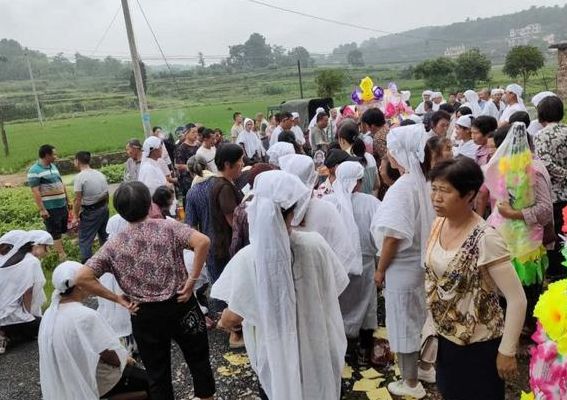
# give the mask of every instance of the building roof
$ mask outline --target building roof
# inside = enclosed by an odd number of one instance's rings
[[[567,42],[563,42],[561,43],[557,43],[550,46],[548,47],[551,49],[566,50],[567,48]]]

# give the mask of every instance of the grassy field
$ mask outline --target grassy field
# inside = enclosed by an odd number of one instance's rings
[[[95,79],[83,78],[77,80],[50,82],[42,81],[38,84],[42,106],[54,114],[49,116],[43,128],[34,120],[33,98],[27,82],[0,82],[0,101],[32,107],[27,120],[5,124],[10,148],[10,156],[6,158],[0,150],[0,175],[23,171],[36,157],[37,147],[46,143],[56,146],[60,156],[69,156],[80,150],[88,150],[95,153],[120,150],[128,139],[143,136],[135,99],[125,82],[118,80],[100,82]],[[266,106],[300,97],[296,70],[292,68],[239,73],[217,76],[195,76],[172,79],[149,76],[148,94],[153,125],[159,125],[169,131],[186,122],[200,122],[211,128],[219,127],[226,132],[231,126],[233,112],[239,111],[248,116],[252,116],[257,112],[266,112]],[[350,93],[361,78],[370,75],[378,85],[385,86],[391,81],[395,81],[400,89],[412,91],[412,105],[416,105],[425,86],[422,80],[402,79],[402,68],[368,66],[357,68],[344,68],[346,79],[342,88],[334,100],[337,105],[350,103]],[[531,78],[526,91],[528,99],[538,91],[555,88],[555,66],[548,66],[537,76]],[[317,70],[313,68],[303,70],[304,97],[316,97],[316,86],[314,80]],[[495,66],[492,71],[490,81],[481,85],[494,87],[506,85],[511,80],[503,74],[500,66]]]

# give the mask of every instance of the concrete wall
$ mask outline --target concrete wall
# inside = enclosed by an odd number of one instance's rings
[[[567,47],[562,49],[558,49],[558,61],[557,84],[557,93],[563,101],[567,104]]]

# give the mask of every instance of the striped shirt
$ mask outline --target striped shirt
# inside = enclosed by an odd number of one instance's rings
[[[56,166],[52,163],[47,167],[38,162],[31,167],[28,172],[28,185],[32,188],[38,187],[40,192],[41,198],[44,206],[47,210],[65,207],[67,204],[65,190],[60,174]]]

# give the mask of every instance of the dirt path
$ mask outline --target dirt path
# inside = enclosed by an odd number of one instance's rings
[[[24,172],[18,172],[20,173],[4,175],[0,175],[0,187],[15,187],[24,186],[26,181],[27,181],[27,174]]]

